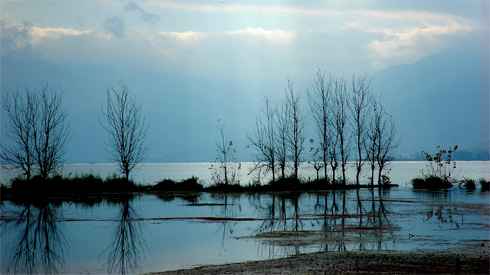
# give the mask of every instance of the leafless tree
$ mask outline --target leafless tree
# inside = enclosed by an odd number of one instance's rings
[[[212,177],[215,184],[220,185],[239,184],[239,171],[241,168],[241,164],[237,162],[236,154],[236,150],[234,148],[233,141],[226,136],[224,130],[225,124],[222,124],[220,119],[218,119],[218,124],[217,126],[219,134],[219,140],[216,141],[217,151],[217,155],[215,163],[213,166],[213,173]]]
[[[22,170],[27,179],[30,179],[33,172],[33,167],[35,164],[33,153],[34,149],[33,132],[38,111],[38,99],[35,93],[31,92],[26,87],[25,94],[18,90],[11,96],[8,94],[3,98],[2,105],[7,114],[9,121],[6,127],[8,136],[13,144],[7,146],[3,144],[1,146],[1,158],[8,163],[12,165],[16,168]]]
[[[380,111],[382,111],[382,108],[378,107],[379,103],[375,99],[370,105],[370,110],[369,129],[366,133],[366,142],[364,143],[364,147],[366,154],[366,159],[370,166],[371,175],[370,180],[370,185],[373,186],[374,184],[374,177],[376,165],[377,148],[378,140],[378,134],[377,125],[379,125],[380,117]]]
[[[65,153],[69,135],[69,130],[66,122],[67,116],[67,110],[63,109],[61,92],[53,89],[49,89],[46,83],[41,90],[38,114],[36,121],[36,125],[33,129],[34,143],[34,156],[40,173],[43,179],[46,179],[57,167],[60,163],[60,159]]]
[[[366,151],[367,159],[370,164],[371,172],[371,185],[374,184],[375,171],[376,165],[378,168],[378,184],[382,184],[382,173],[387,164],[390,160],[390,155],[398,146],[398,141],[396,137],[396,125],[391,115],[385,111],[384,106],[378,101],[373,101],[372,108],[372,113],[369,125],[369,130],[367,133],[367,141],[364,147]]]
[[[328,161],[329,146],[331,142],[329,135],[330,113],[330,99],[332,86],[331,77],[327,80],[325,80],[325,74],[319,69],[318,69],[315,80],[315,85],[312,91],[307,90],[308,100],[313,119],[314,120],[319,141],[319,149],[316,153],[320,156],[320,160],[323,164],[324,174],[325,181],[328,179],[327,170],[329,159]]]
[[[288,114],[288,110],[286,101],[284,99],[278,109],[277,119],[275,123],[276,124],[277,134],[275,139],[276,145],[276,157],[279,167],[281,173],[280,175],[281,179],[286,177],[286,168],[288,155],[288,151],[287,138],[289,130],[289,125],[287,120]]]
[[[144,142],[148,128],[144,118],[141,114],[141,105],[137,103],[135,99],[129,96],[129,88],[122,80],[120,83],[120,92],[111,86],[107,90],[107,106],[102,111],[107,120],[105,123],[100,122],[101,126],[108,132],[110,136],[106,149],[112,160],[118,162],[121,172],[125,175],[125,179],[129,181],[129,173],[145,158],[146,149]]]
[[[275,181],[276,177],[275,175],[276,169],[276,146],[275,133],[276,129],[275,122],[277,110],[271,106],[271,102],[269,97],[264,96],[263,103],[259,116],[256,117],[255,126],[252,133],[247,135],[250,145],[256,151],[254,157],[258,164],[253,169],[258,169],[265,168],[265,172],[272,171],[272,181]]]
[[[69,136],[69,130],[67,122],[68,111],[62,107],[62,91],[58,89],[49,88],[47,83],[42,85],[41,90],[32,92],[26,89],[25,96],[21,95],[19,91],[13,94],[12,98],[8,97],[4,98],[2,104],[8,115],[10,122],[7,128],[7,133],[14,143],[10,147],[2,145],[1,158],[16,167],[22,169],[27,179],[31,178],[33,167],[37,168],[43,179],[46,179],[62,163],[61,158],[65,154]]]
[[[366,134],[369,116],[369,108],[372,96],[371,95],[371,90],[370,79],[365,75],[360,77],[352,76],[352,87],[349,107],[351,118],[351,122],[357,156],[355,163],[356,169],[356,184],[360,184],[360,176],[362,167],[365,162],[365,156],[363,156],[364,146],[366,139]]]
[[[302,153],[304,149],[305,135],[306,119],[300,104],[300,95],[295,93],[292,80],[288,78],[288,88],[286,92],[286,102],[288,129],[288,134],[286,137],[287,144],[289,149],[291,153],[291,157],[293,164],[293,177],[298,180],[298,171],[300,163],[302,160]]]
[[[380,117],[376,126],[377,135],[378,137],[376,158],[377,162],[378,170],[378,185],[384,184],[386,183],[382,180],[383,176],[382,172],[391,158],[390,154],[397,148],[399,143],[396,137],[396,126],[392,116],[381,108]]]
[[[342,175],[342,184],[345,185],[346,183],[346,176],[347,162],[349,157],[351,137],[348,127],[348,122],[349,118],[348,113],[348,99],[347,94],[346,79],[343,77],[339,77],[334,80],[333,87],[334,94],[333,99],[334,105],[333,126],[337,139],[338,152],[340,155]]]

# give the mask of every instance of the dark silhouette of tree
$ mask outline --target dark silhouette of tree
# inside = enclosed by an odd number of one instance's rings
[[[2,145],[1,158],[16,167],[21,168],[28,179],[32,176],[32,167],[36,167],[43,179],[47,179],[50,174],[57,169],[61,162],[62,157],[65,153],[69,137],[69,130],[67,120],[68,111],[62,107],[62,91],[59,89],[48,88],[48,84],[44,83],[40,91],[30,91],[26,88],[25,96],[21,95],[19,91],[13,94],[11,99],[7,96],[3,101],[3,107],[7,112],[10,122],[7,130],[9,137],[13,140],[13,144],[9,147]]]
[[[236,151],[233,145],[233,141],[226,136],[224,130],[225,124],[222,124],[220,119],[218,119],[218,124],[217,126],[219,134],[219,140],[216,141],[217,150],[217,155],[215,163],[213,166],[213,173],[212,177],[215,184],[220,185],[224,185],[235,184],[239,183],[239,171],[241,168],[241,164],[237,162],[236,155]]]
[[[351,122],[355,145],[355,149],[357,156],[355,163],[356,169],[356,184],[360,184],[360,177],[362,166],[364,165],[366,158],[363,154],[364,148],[364,144],[366,141],[366,134],[368,123],[371,99],[371,90],[370,79],[365,75],[360,77],[352,76],[352,89],[350,99],[349,109],[351,114]]]
[[[338,152],[340,155],[340,162],[342,173],[342,184],[345,185],[346,183],[346,176],[347,162],[349,158],[351,137],[348,127],[349,120],[348,107],[348,97],[347,92],[346,81],[344,77],[339,77],[334,80],[333,86],[334,94],[333,99],[334,105],[333,126],[337,139]]]
[[[298,179],[298,172],[299,166],[302,160],[302,153],[304,149],[306,119],[300,104],[300,95],[295,93],[292,80],[288,78],[288,88],[286,91],[286,112],[287,122],[289,126],[288,129],[288,133],[286,137],[287,144],[291,154],[291,158],[293,165],[293,175],[294,179]]]
[[[315,80],[315,85],[312,91],[307,90],[308,100],[313,119],[315,122],[316,130],[319,142],[319,148],[315,152],[315,156],[319,156],[320,161],[324,164],[322,166],[324,169],[324,177],[326,181],[328,178],[327,171],[329,159],[329,147],[331,143],[329,134],[330,114],[330,101],[332,85],[331,78],[326,81],[325,78],[325,74],[318,69]],[[319,166],[315,166],[316,169]]]
[[[391,159],[390,153],[397,148],[399,143],[396,139],[396,126],[392,116],[384,110],[383,106],[380,104],[380,109],[379,118],[376,122],[376,128],[375,128],[378,133],[377,152],[376,157],[378,169],[378,184],[380,185],[386,183],[382,180],[383,178],[383,170]]]
[[[260,111],[260,115],[256,117],[255,124],[252,134],[247,133],[247,137],[250,143],[250,146],[254,149],[256,153],[254,157],[257,162],[254,169],[266,168],[266,172],[271,171],[272,173],[272,180],[275,181],[276,177],[276,144],[275,135],[276,129],[275,122],[277,110],[271,106],[270,98],[264,96],[263,105]]]
[[[390,155],[398,146],[398,141],[396,138],[396,125],[391,115],[386,112],[383,105],[378,101],[373,101],[371,118],[369,124],[369,130],[367,133],[367,137],[365,147],[367,160],[370,164],[371,172],[371,185],[374,185],[375,168],[378,167],[378,184],[382,184],[382,173],[387,164],[390,160]]]
[[[287,119],[287,109],[286,105],[287,105],[286,101],[282,101],[280,106],[278,109],[278,114],[276,122],[277,134],[275,139],[276,143],[276,148],[277,160],[281,174],[280,177],[285,179],[286,175],[286,169],[288,154],[287,136],[288,136],[289,127]]]
[[[30,179],[33,172],[33,167],[35,163],[33,153],[34,149],[33,132],[38,111],[38,104],[35,104],[38,100],[35,93],[31,92],[26,88],[25,93],[21,93],[18,89],[10,98],[9,93],[3,98],[2,105],[7,114],[9,121],[6,127],[8,136],[14,144],[9,146],[1,145],[1,157],[3,160],[17,168],[22,170],[27,179]]]
[[[102,111],[107,120],[105,123],[100,122],[101,126],[108,132],[110,136],[106,149],[112,160],[118,162],[121,172],[125,175],[125,179],[129,181],[129,174],[145,157],[146,149],[144,142],[148,127],[145,122],[144,118],[141,114],[141,105],[137,103],[135,99],[129,96],[129,88],[122,80],[120,83],[120,92],[113,87],[107,88],[107,106]]]

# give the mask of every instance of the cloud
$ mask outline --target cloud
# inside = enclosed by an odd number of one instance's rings
[[[206,35],[205,33],[199,32],[185,31],[187,32],[159,32],[160,35],[164,36],[168,36],[173,38],[181,42],[194,42],[201,39],[205,37]]]
[[[154,24],[160,20],[160,18],[158,15],[149,13],[144,10],[138,5],[134,2],[130,1],[124,8],[124,11],[129,12],[135,12],[139,14],[141,20],[147,23]]]
[[[130,1],[124,7],[123,12],[112,17],[105,19],[103,23],[104,30],[109,33],[120,39],[125,35],[126,30],[125,15],[129,13],[135,13],[139,15],[138,18],[143,22],[152,25],[159,21],[160,19],[159,15],[149,13],[142,9],[139,5],[134,2]]]
[[[2,16],[0,19],[0,36],[1,46],[0,50],[2,55],[10,53],[12,51],[16,51],[21,50],[28,46],[29,40],[29,31],[31,28],[31,24],[24,22],[25,23],[20,23],[12,21],[9,16]]]
[[[125,24],[121,15],[116,15],[116,16],[109,18],[104,21],[103,26],[105,31],[112,34],[116,37],[121,39],[124,35],[125,31]]]
[[[265,30],[261,28],[254,28],[248,27],[250,28],[233,31],[227,31],[223,34],[231,36],[238,35],[242,35],[254,37],[259,37],[269,41],[281,43],[285,43],[290,42],[296,37],[296,33],[291,31],[285,31],[277,29],[272,31],[268,30]]]

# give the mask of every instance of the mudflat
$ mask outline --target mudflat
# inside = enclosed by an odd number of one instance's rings
[[[359,274],[446,274],[490,274],[489,240],[483,241],[474,241],[463,244],[454,249],[442,251],[436,250],[414,251],[381,251],[339,252],[326,252],[306,254],[302,254],[282,259],[258,261],[210,266],[204,266],[190,269],[157,273],[152,274]]]

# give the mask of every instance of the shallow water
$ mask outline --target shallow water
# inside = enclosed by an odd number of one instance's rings
[[[164,194],[132,195],[101,202],[82,203],[43,201],[25,203],[1,202],[1,273],[45,273],[49,272],[93,274],[118,273],[141,273],[194,267],[194,266],[279,258],[300,253],[323,251],[447,249],[466,243],[478,245],[480,240],[490,240],[490,192],[467,192],[456,187],[448,191],[416,191],[405,185],[426,166],[421,162],[398,162],[392,164],[390,174],[392,181],[401,187],[380,192],[368,189],[308,193],[224,194],[197,193],[193,194],[168,193]],[[211,174],[209,163],[192,164],[146,164],[133,175],[139,183],[151,184],[163,178],[183,179],[195,175],[204,180]],[[115,164],[73,164],[63,167],[64,175],[91,173],[106,176],[115,171]],[[460,177],[489,178],[490,162],[459,162]],[[13,176],[13,171],[2,170],[2,181]],[[302,177],[314,176],[314,170],[302,170]],[[252,179],[242,171],[242,182],[246,183]]]
[[[446,249],[459,244],[489,239],[490,219],[490,195],[486,192],[468,192],[456,189],[438,192],[418,191],[407,188],[396,188],[380,193],[368,189],[315,193],[232,194],[226,195],[203,193],[192,196],[168,196],[144,195],[123,199],[114,203],[102,203],[90,206],[65,202],[58,206],[45,201],[27,205],[16,205],[5,201],[2,206],[1,272],[33,272],[44,273],[51,270],[61,273],[138,273],[186,268],[202,265],[278,258],[299,253],[323,251]]]

